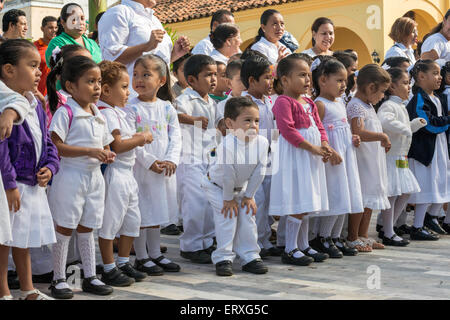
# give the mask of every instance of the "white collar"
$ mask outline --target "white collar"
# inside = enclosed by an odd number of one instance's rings
[[[208,96],[208,102],[203,99],[198,92],[193,89],[190,87],[189,87],[185,89],[184,94],[188,95],[190,98],[194,99],[198,99],[205,103],[211,104],[211,100],[213,99]]]
[[[214,56],[217,56],[218,59],[215,59],[226,64],[228,63],[229,58],[222,54],[219,50],[216,49],[215,48],[211,54],[211,56],[214,60]]]
[[[247,96],[251,97],[254,102],[258,104],[258,103],[261,104],[266,104],[266,102],[267,96],[265,96],[263,95],[262,99],[258,99],[255,97],[248,93],[248,91],[243,91],[241,95],[243,96]]]
[[[95,104],[90,105],[93,111],[94,111],[94,115],[91,114],[87,112],[71,97],[69,97],[67,101],[67,103],[71,108],[74,117],[86,117],[84,118],[91,117],[95,117],[98,121],[102,123],[106,123],[105,120],[101,114],[99,110]]]
[[[139,13],[146,12],[148,15],[153,16],[154,12],[154,10],[150,8],[146,8],[141,4],[135,1],[131,0],[122,0],[121,3],[123,5],[127,6],[131,8],[136,12]]]
[[[408,104],[408,100],[404,100],[397,96],[393,95],[391,95],[389,99],[390,100],[396,103],[406,105]]]
[[[261,41],[267,45],[277,48],[278,48],[277,44],[275,44],[269,41],[264,37],[261,37],[260,41]],[[278,40],[278,45],[282,45],[281,44]]]
[[[24,93],[24,97],[27,99],[32,109],[35,109],[37,107],[38,103],[37,99],[36,98],[32,92],[28,91]]]

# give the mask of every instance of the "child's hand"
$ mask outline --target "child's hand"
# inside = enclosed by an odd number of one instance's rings
[[[106,164],[110,164],[114,162],[115,161],[116,153],[107,150],[108,154],[107,159],[105,162]]]
[[[162,165],[163,168],[165,168],[165,176],[171,176],[176,173],[175,172],[177,167],[173,162],[168,161],[164,161]]]
[[[252,215],[254,216],[256,215],[257,207],[255,200],[252,198],[250,198],[244,197],[241,202],[241,208],[247,207],[246,214],[250,214],[250,210],[252,210]]]
[[[391,143],[389,137],[384,133],[382,133],[382,135],[381,146],[385,148],[385,152],[387,153],[389,151],[391,147]]]
[[[352,141],[353,145],[357,148],[360,146],[361,142],[360,136],[358,135],[352,135]]]
[[[330,161],[331,165],[338,165],[343,162],[342,158],[338,152],[333,149],[332,156],[331,154]]]
[[[328,148],[327,148],[323,146],[319,146],[313,145],[310,151],[313,154],[319,156],[323,158],[324,162],[328,161],[329,157],[331,156],[331,152],[329,152]]]
[[[202,124],[202,129],[205,130],[208,128],[208,124],[209,122],[208,118],[200,116],[198,117],[194,117],[194,121],[196,122],[200,122],[201,120]]]
[[[165,163],[166,162],[157,160],[151,165],[150,170],[158,174],[160,174],[164,171],[165,165]]]
[[[108,159],[109,155],[109,150],[99,149],[95,148],[91,148],[88,153],[88,156],[96,159],[103,163],[106,163]]]
[[[227,214],[229,213],[229,218],[232,219],[233,217],[233,211],[236,218],[237,217],[239,209],[238,206],[238,204],[234,199],[230,201],[223,200],[223,208],[221,212],[223,215],[224,213],[224,217],[227,218]]]
[[[332,155],[334,151],[329,145],[327,141],[322,141],[321,144],[322,151],[323,149],[325,153],[325,156],[323,156],[323,161],[326,162],[327,162]]]
[[[148,132],[139,132],[134,134],[133,137],[133,138],[139,136],[144,138],[143,141],[138,144],[138,146],[142,147],[146,144],[150,144],[153,140],[153,136],[150,131],[146,131]]]
[[[46,167],[42,167],[37,174],[37,180],[40,187],[46,187],[48,183],[52,177],[52,171]]]
[[[11,189],[5,190],[6,195],[8,203],[9,209],[11,211],[12,211],[16,212],[20,210],[21,202],[19,189],[17,188],[13,189]]]
[[[19,117],[19,116],[15,110],[9,108],[5,110],[4,110],[2,114],[0,114],[0,141],[6,139],[7,137],[8,139],[11,134],[13,126],[14,121],[16,121]]]

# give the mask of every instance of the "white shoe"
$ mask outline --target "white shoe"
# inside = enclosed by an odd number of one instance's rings
[[[8,295],[6,296],[0,297],[0,300],[13,300],[13,296],[12,295]]]
[[[42,293],[37,289],[32,289],[34,290],[26,291],[20,291],[20,296],[19,300],[26,300],[26,299],[29,295],[36,294],[38,295],[36,299],[34,300],[54,300],[54,299]]]

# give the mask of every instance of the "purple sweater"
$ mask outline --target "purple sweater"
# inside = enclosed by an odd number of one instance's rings
[[[0,169],[5,190],[18,188],[16,182],[20,182],[27,185],[33,186],[38,184],[37,179],[37,174],[41,168],[46,167],[52,171],[53,176],[59,171],[59,160],[56,146],[52,143],[46,123],[46,115],[39,102],[35,109],[38,116],[43,138],[41,155],[38,163],[35,162],[37,157],[32,135],[26,119],[22,125],[14,126],[10,137],[0,142]]]

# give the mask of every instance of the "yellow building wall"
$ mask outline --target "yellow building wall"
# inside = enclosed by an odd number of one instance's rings
[[[449,7],[450,0],[326,0],[305,0],[303,1],[234,12],[235,19],[240,28],[243,42],[242,49],[246,48],[257,34],[261,14],[267,9],[272,8],[280,11],[284,18],[287,30],[295,36],[299,43],[299,52],[311,47],[312,34],[310,28],[315,19],[322,16],[332,19],[335,25],[336,37],[332,50],[353,49],[359,53],[360,66],[373,62],[371,55],[375,50],[383,61],[385,53],[394,42],[387,36],[394,21],[410,10],[414,10],[419,24],[419,33],[420,39],[433,27],[440,21]],[[210,17],[168,25],[180,35],[187,35],[194,46],[209,33]]]

